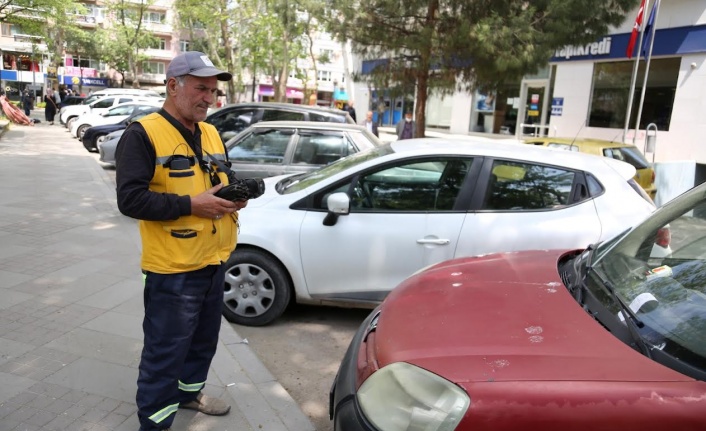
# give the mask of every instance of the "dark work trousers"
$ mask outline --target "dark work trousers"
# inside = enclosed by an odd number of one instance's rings
[[[216,350],[221,319],[224,283],[224,266],[211,266],[195,271],[177,274],[164,274],[146,272],[144,294],[145,317],[143,321],[144,343],[139,370],[137,397],[138,415],[142,431],[166,429],[170,427],[180,403],[193,401],[204,385],[211,362]]]

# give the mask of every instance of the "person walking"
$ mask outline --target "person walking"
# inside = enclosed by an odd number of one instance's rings
[[[237,244],[238,211],[247,205],[247,201],[228,201],[213,195],[228,182],[227,174],[214,166],[209,160],[227,161],[225,148],[215,127],[204,122],[209,107],[216,101],[217,82],[232,80],[231,73],[219,70],[202,52],[188,51],[173,57],[166,71],[166,99],[161,110],[132,123],[123,134],[116,149],[116,178],[118,207],[123,214],[139,220],[142,243],[141,269],[144,275],[144,345],[139,366],[136,400],[141,431],[169,429],[179,408],[193,409],[208,415],[226,415],[231,407],[222,400],[202,393],[218,341],[224,292],[224,264]]]
[[[54,118],[58,110],[56,102],[54,101],[54,97],[53,90],[47,89],[43,99],[45,103],[45,119],[50,125],[54,125]]]
[[[382,126],[383,124],[383,119],[385,112],[387,108],[386,104],[383,98],[381,97],[380,96],[377,106],[377,114],[378,112],[377,122],[378,126]]]
[[[415,128],[416,124],[413,120],[411,112],[406,112],[403,119],[399,121],[396,125],[396,131],[398,140],[409,139],[415,138]]]
[[[28,90],[24,90],[21,100],[21,103],[24,110],[25,115],[28,117],[30,116],[30,112],[34,107],[34,101]]]
[[[373,111],[367,111],[365,121],[361,124],[364,126],[372,133],[377,137],[379,137],[379,133],[378,126],[373,120]]]

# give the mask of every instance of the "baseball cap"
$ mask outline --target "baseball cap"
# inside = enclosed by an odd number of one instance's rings
[[[219,81],[228,81],[232,79],[232,74],[221,70],[217,69],[204,53],[196,51],[188,51],[180,54],[173,58],[168,67],[166,73],[167,79],[174,77],[186,75],[190,75],[198,77],[209,77],[216,76]]]

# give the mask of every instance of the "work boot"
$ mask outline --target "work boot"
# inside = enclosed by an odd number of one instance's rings
[[[219,416],[226,415],[230,410],[232,408],[219,398],[211,397],[202,393],[199,393],[195,400],[185,403],[180,404],[180,408],[195,410],[208,415]]]

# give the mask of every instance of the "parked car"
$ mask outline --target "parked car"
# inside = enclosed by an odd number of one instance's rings
[[[82,96],[66,96],[60,103],[59,107],[62,108],[66,106],[69,106],[82,104],[86,97]]]
[[[163,99],[150,97],[149,99],[143,96],[129,95],[118,95],[116,96],[108,96],[96,100],[87,105],[76,105],[63,108],[60,117],[62,123],[70,130],[76,118],[87,113],[99,113],[107,111],[110,108],[125,103],[141,100],[161,100],[163,103]]]
[[[641,224],[606,241],[577,250],[569,248],[496,254],[451,260],[430,267],[402,282],[360,326],[341,364],[330,393],[330,410],[336,431],[411,429],[440,429],[462,431],[538,430],[611,431],[700,430],[706,421],[706,185],[701,185],[661,207]],[[670,243],[671,253],[660,258],[650,254],[654,242]]]
[[[110,133],[106,135],[104,140],[97,143],[98,150],[99,154],[99,161],[106,164],[110,165],[115,166],[115,151],[120,138],[122,135],[125,129],[121,129]]]
[[[539,248],[581,247],[613,236],[649,215],[655,206],[632,180],[635,170],[631,165],[607,158],[562,151],[551,151],[520,144],[501,144],[482,139],[457,141],[438,138],[397,141],[349,156],[308,173],[265,178],[266,194],[251,201],[238,217],[241,227],[237,247],[226,264],[224,315],[229,321],[246,325],[266,325],[281,315],[292,299],[300,303],[368,306],[381,302],[393,287],[421,267],[455,257]]]
[[[153,99],[137,99],[131,102],[120,104],[101,112],[92,112],[84,114],[74,120],[70,129],[71,136],[81,140],[85,131],[94,126],[108,124],[114,124],[126,119],[135,112],[155,108],[161,108],[164,100],[155,98]]]
[[[157,112],[161,108],[158,106],[145,106],[147,107],[142,107],[125,119],[122,120],[115,124],[108,124],[90,127],[84,133],[81,139],[84,146],[88,151],[98,151],[98,145],[104,141],[112,131],[113,132],[126,129],[128,125],[153,112]],[[112,109],[119,109],[117,107]]]
[[[240,177],[260,178],[290,173],[307,172],[351,154],[384,144],[364,127],[350,124],[295,121],[285,121],[283,122],[262,122],[252,125],[226,143],[227,152],[233,168]]]
[[[160,94],[155,91],[151,90],[124,88],[109,88],[107,89],[99,90],[90,94],[90,95],[84,98],[78,105],[82,105],[87,106],[100,99],[108,97],[113,97],[122,95],[144,97],[157,97],[164,98]],[[64,107],[62,102],[58,115],[61,124],[66,124],[64,118],[68,117],[63,115],[68,107]],[[71,109],[75,111],[75,108]]]
[[[554,138],[544,137],[542,138],[529,138],[525,139],[525,143],[535,145],[545,146],[550,148],[581,152],[591,154],[608,157],[623,161],[632,164],[636,169],[636,173],[635,180],[654,201],[657,190],[655,184],[655,172],[653,166],[647,161],[642,153],[633,145],[601,140],[593,139]]]
[[[215,110],[208,115],[206,122],[215,126],[221,136],[224,143],[251,125],[261,121],[309,121],[343,123],[355,124],[348,112],[332,108],[286,103],[262,102],[254,102],[252,103],[242,103],[229,105]]]

